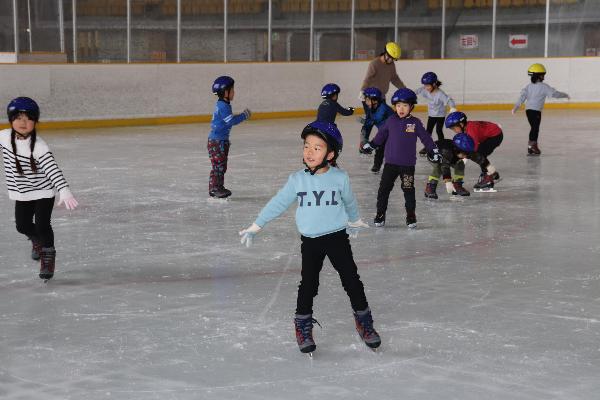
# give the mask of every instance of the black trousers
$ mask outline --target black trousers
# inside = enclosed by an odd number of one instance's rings
[[[364,287],[357,272],[357,267],[354,260],[347,232],[343,230],[315,238],[301,236],[302,269],[301,274],[301,280],[298,291],[296,314],[302,315],[312,314],[313,298],[318,294],[319,280],[319,275],[322,268],[325,256],[327,256],[340,277],[342,285],[350,299],[353,311],[361,311],[366,309],[368,305],[364,291]]]
[[[54,205],[54,197],[50,198],[46,198],[30,201],[16,201],[15,206],[15,218],[17,231],[29,237],[33,237],[41,243],[42,247],[54,247],[54,234],[51,225],[51,217]]]
[[[439,140],[445,139],[444,138],[443,130],[445,119],[445,117],[428,117],[426,131],[431,135],[432,135],[434,127],[436,128],[436,132]]]
[[[529,141],[537,141],[539,134],[539,129],[541,122],[541,111],[527,109],[526,114],[528,121],[531,127],[529,135]]]
[[[385,142],[383,145],[379,146],[375,149],[374,159],[374,163],[373,167],[375,167],[378,169],[380,169],[382,165],[384,160],[385,144]]]
[[[502,143],[503,139],[503,135],[502,131],[499,135],[495,136],[484,141],[479,145],[477,152],[485,158],[492,154],[493,151]],[[486,168],[482,167],[480,163],[482,173],[486,173]]]
[[[401,179],[401,187],[404,193],[405,203],[406,210],[415,210],[416,204],[414,182],[414,178],[415,166],[399,166],[386,163],[382,173],[377,199],[377,214],[382,214],[386,212],[390,194],[399,175]]]

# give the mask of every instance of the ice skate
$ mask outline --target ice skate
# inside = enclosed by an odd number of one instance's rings
[[[538,142],[533,141],[531,142],[529,142],[528,149],[528,155],[531,156],[537,156],[541,155],[541,151],[538,146],[537,143]]]
[[[494,189],[494,181],[492,176],[484,173],[483,172],[480,176],[479,180],[474,186],[474,192],[481,193],[493,193],[498,191]]]
[[[380,214],[378,213],[374,219],[374,223],[375,227],[383,227],[385,224],[385,217],[386,219],[385,213]]]
[[[40,256],[40,268],[39,277],[46,281],[52,278],[54,274],[55,268],[55,262],[56,252],[54,247],[45,247],[41,249]]]
[[[414,210],[407,210],[406,221],[407,228],[414,229],[417,227],[417,220],[416,215]]]
[[[462,180],[458,180],[453,182],[454,190],[452,194],[454,195],[461,196],[470,196],[470,192],[466,190],[463,186],[463,182]]]
[[[36,261],[40,260],[40,255],[42,250],[42,246],[41,244],[35,237],[32,236],[28,238],[32,243],[31,258]]]
[[[365,310],[353,313],[355,321],[357,331],[360,337],[369,348],[374,349],[378,348],[381,344],[381,338],[375,330],[373,326],[373,321],[371,312],[369,308]]]
[[[427,150],[424,146],[419,152],[419,156],[423,157],[427,155]]]
[[[312,318],[312,314],[302,315],[297,314],[294,319],[295,333],[297,341],[299,348],[302,353],[308,353],[312,358],[312,352],[314,352],[316,348],[316,344],[315,343],[312,335],[313,323],[320,325],[316,319]]]
[[[228,189],[222,188],[219,188],[209,191],[209,198],[206,200],[210,203],[215,203],[219,204],[222,203],[226,203],[229,201],[229,197],[232,193]]]
[[[425,189],[424,196],[429,199],[438,199],[438,196],[436,192],[438,182],[439,181],[431,179],[433,180],[429,180],[427,184]]]
[[[374,174],[378,174],[380,170],[380,166],[374,165],[373,165],[371,169],[371,172]]]

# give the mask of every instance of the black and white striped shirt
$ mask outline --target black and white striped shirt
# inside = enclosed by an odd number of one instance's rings
[[[10,200],[28,201],[54,197],[57,192],[63,195],[70,193],[67,183],[45,141],[37,136],[33,155],[38,172],[33,172],[30,165],[30,158],[31,152],[30,148],[31,138],[24,140],[16,140],[17,154],[13,152],[11,141],[11,129],[0,130],[0,148],[2,152],[6,181]],[[24,174],[19,174],[16,167],[15,156],[18,158]]]

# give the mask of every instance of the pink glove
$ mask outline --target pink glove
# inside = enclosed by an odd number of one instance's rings
[[[73,210],[78,206],[78,202],[77,201],[72,194],[69,189],[64,189],[59,192],[59,202],[57,203],[58,207],[64,203],[66,209],[69,210]]]

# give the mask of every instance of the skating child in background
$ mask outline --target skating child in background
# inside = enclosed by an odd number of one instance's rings
[[[368,226],[359,217],[357,202],[351,188],[348,174],[337,167],[337,159],[342,149],[343,141],[340,133],[334,124],[315,121],[305,127],[301,135],[304,141],[303,160],[306,168],[292,174],[285,185],[268,203],[262,210],[253,224],[240,232],[243,244],[250,245],[254,237],[266,224],[286,211],[292,203],[297,202],[296,223],[301,236],[302,269],[294,321],[297,342],[302,353],[312,353],[316,347],[312,334],[313,322],[313,298],[318,294],[319,276],[325,256],[329,258],[333,266],[339,274],[344,288],[350,299],[358,333],[368,347],[377,348],[382,341],[374,328],[371,313],[352,253],[347,231],[357,230]]]
[[[404,88],[396,91],[392,97],[392,102],[397,113],[389,117],[382,128],[378,132],[373,140],[365,145],[367,149],[385,144],[385,162],[377,198],[377,213],[374,220],[375,226],[381,227],[385,225],[386,214],[389,196],[399,175],[401,179],[401,187],[404,193],[406,213],[406,223],[409,228],[416,228],[417,220],[415,212],[416,204],[414,182],[414,176],[416,160],[416,141],[418,137],[435,160],[439,159],[439,154],[434,142],[423,126],[421,121],[411,114],[417,101],[417,97],[414,91]]]
[[[538,146],[539,126],[540,128],[542,110],[544,106],[546,97],[561,98],[570,98],[567,93],[560,92],[543,82],[546,72],[546,68],[541,64],[537,63],[531,65],[528,70],[528,74],[531,78],[531,83],[522,89],[520,96],[511,112],[515,114],[523,103],[526,102],[526,116],[531,127],[529,135],[528,151],[528,155],[540,155],[541,152]]]
[[[51,223],[51,218],[56,192],[59,196],[58,205],[64,204],[69,211],[75,209],[78,203],[71,193],[65,179],[45,141],[37,136],[36,127],[40,114],[40,109],[35,101],[26,97],[19,97],[12,100],[7,107],[8,119],[12,128],[0,131],[0,144],[5,168],[6,180],[10,199],[15,201],[15,217],[17,231],[27,236],[32,242],[31,257],[35,260],[40,260],[39,278],[47,280],[54,276],[56,252],[54,245],[54,235]]]
[[[481,169],[481,173],[478,181],[474,186],[475,192],[494,191],[494,180],[499,180],[500,177],[494,166],[489,162],[488,157],[501,143],[503,139],[503,133],[500,126],[492,122],[480,121],[467,121],[467,117],[464,113],[457,111],[448,115],[445,122],[446,127],[454,131],[456,134],[453,139],[456,150],[457,157],[465,161],[468,159],[473,161],[479,165]]]
[[[431,136],[435,126],[438,140],[444,139],[443,129],[446,112],[446,107],[450,106],[450,112],[456,111],[456,106],[454,100],[439,88],[443,84],[438,80],[438,76],[433,72],[426,72],[421,79],[422,87],[418,88],[415,93],[425,98],[428,103],[428,118],[426,130]],[[425,156],[427,151],[424,147],[419,151],[419,155]]]
[[[360,143],[361,149],[369,141],[369,137],[373,126],[377,126],[378,130],[384,124],[388,117],[394,114],[393,109],[386,104],[383,96],[380,90],[374,87],[365,88],[363,92],[364,94],[367,112],[364,118],[359,120],[363,125],[361,132],[361,139]],[[376,148],[375,152],[374,163],[371,169],[372,173],[378,173],[383,163],[384,155],[384,144]],[[362,151],[370,153],[367,149]]]
[[[354,112],[354,108],[351,107],[347,108],[342,107],[337,101],[341,89],[336,83],[327,83],[322,89],[321,96],[324,100],[319,106],[317,114],[317,121],[321,122],[334,123],[338,113],[344,116],[351,116]]]
[[[471,195],[463,186],[464,173],[465,167],[464,161],[457,156],[457,150],[452,140],[448,139],[441,139],[435,142],[440,154],[439,160],[435,161],[429,157],[428,158],[432,166],[432,171],[429,177],[425,190],[425,198],[438,199],[436,189],[441,175],[447,192],[449,195],[467,196]],[[451,174],[451,168],[454,168],[454,175]]]
[[[228,76],[220,76],[214,82],[212,86],[212,93],[218,96],[211,122],[211,130],[209,134],[207,147],[212,167],[209,180],[209,196],[219,198],[228,198],[232,192],[224,187],[224,176],[227,169],[228,155],[230,147],[229,135],[232,127],[250,118],[251,114],[250,110],[246,109],[240,114],[234,115],[230,104],[234,97],[234,79]]]

